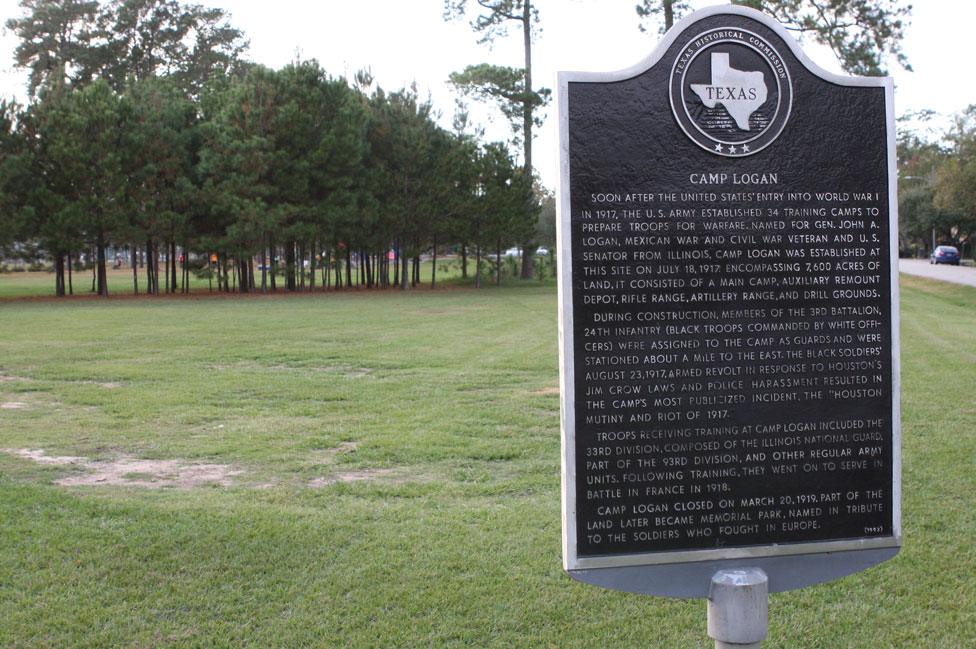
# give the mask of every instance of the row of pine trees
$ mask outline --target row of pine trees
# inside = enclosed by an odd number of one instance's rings
[[[81,255],[93,258],[95,292],[108,295],[108,250],[126,250],[136,293],[187,290],[191,273],[211,275],[219,289],[244,291],[309,290],[328,287],[409,285],[418,283],[421,253],[435,256],[450,246],[472,261],[479,284],[486,250],[497,260],[505,247],[536,240],[541,198],[502,143],[482,144],[460,110],[450,130],[439,126],[431,104],[411,88],[386,93],[365,70],[350,80],[331,76],[314,61],[298,61],[277,71],[240,61],[241,36],[211,12],[165,0],[108,3],[31,0],[33,14],[7,24],[22,40],[17,63],[30,70],[31,101],[23,107],[11,102],[0,103],[0,246],[45,258],[54,268],[56,294],[70,292],[72,268]],[[46,6],[77,11],[52,17]],[[57,32],[75,41],[58,43]],[[152,42],[156,50],[131,45]],[[95,35],[98,25],[113,26]]]

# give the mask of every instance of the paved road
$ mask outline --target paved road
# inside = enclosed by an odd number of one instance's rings
[[[976,268],[963,266],[931,265],[927,260],[909,259],[899,259],[899,272],[955,283],[967,285],[976,287]]]

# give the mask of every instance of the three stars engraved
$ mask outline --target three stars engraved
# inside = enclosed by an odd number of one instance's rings
[[[734,145],[728,145],[728,152],[731,154],[735,154],[739,152],[739,149]],[[716,144],[714,148],[716,152],[721,153],[725,153],[725,147],[720,144]],[[751,149],[746,143],[741,146],[742,153],[748,153]]]

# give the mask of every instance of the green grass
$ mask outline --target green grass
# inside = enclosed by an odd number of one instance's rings
[[[704,603],[635,596],[578,584],[561,574],[560,561],[558,396],[546,389],[557,384],[555,293],[549,286],[498,289],[364,293],[234,299],[175,299],[0,302],[0,402],[24,405],[0,410],[0,448],[28,448],[107,461],[123,456],[229,464],[242,471],[229,486],[148,489],[131,486],[63,487],[54,481],[85,472],[79,467],[46,465],[0,452],[0,647],[485,647],[708,647]],[[971,647],[976,645],[976,476],[976,290],[905,277],[902,298],[905,546],[896,560],[836,582],[771,597],[769,647]],[[380,471],[371,479],[310,488],[309,482],[348,471]]]

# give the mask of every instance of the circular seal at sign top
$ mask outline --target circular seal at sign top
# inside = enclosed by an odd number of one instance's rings
[[[786,63],[768,40],[748,30],[728,27],[705,31],[692,38],[680,52],[672,68],[670,80],[670,102],[674,116],[685,134],[701,147],[717,155],[736,158],[752,155],[767,147],[780,135],[789,117],[793,96],[791,80]]]

